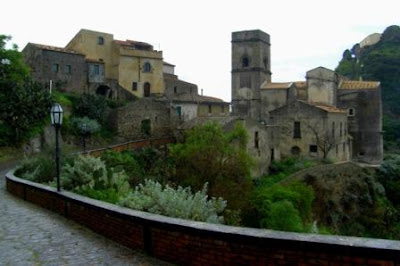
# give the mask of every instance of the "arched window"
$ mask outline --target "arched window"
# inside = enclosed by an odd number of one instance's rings
[[[151,64],[149,62],[145,62],[147,63],[144,63],[143,68],[143,72],[150,72],[151,70]]]
[[[150,97],[150,87],[151,89],[150,83],[146,82],[144,85],[144,97]]]
[[[249,67],[250,63],[250,61],[248,57],[243,57],[242,60],[242,67]]]

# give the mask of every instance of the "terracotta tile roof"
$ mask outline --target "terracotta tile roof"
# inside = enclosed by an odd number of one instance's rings
[[[267,89],[265,90],[271,89],[269,90],[278,89],[285,89],[289,88],[292,84],[292,82],[275,83],[270,83],[264,82],[261,87],[261,89]]]
[[[47,45],[31,43],[28,43],[40,49],[46,50],[59,52],[66,53],[81,55],[83,55],[83,54],[70,50],[60,47],[58,47]]]
[[[207,96],[203,96],[195,94],[177,94],[172,97],[171,100],[178,101],[186,102],[201,103],[213,103],[230,104],[226,102],[225,102],[221,99],[213,97]]]
[[[359,89],[376,89],[380,86],[380,82],[372,81],[342,81],[342,83],[340,87],[340,89],[356,90]]]
[[[300,100],[302,102],[307,104],[318,108],[328,112],[331,113],[347,113],[347,110],[345,109],[338,108],[333,106],[322,103],[309,102]]]

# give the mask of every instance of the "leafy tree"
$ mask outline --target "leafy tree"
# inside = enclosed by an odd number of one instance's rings
[[[107,122],[109,113],[108,108],[107,101],[105,97],[92,94],[83,94],[75,103],[73,107],[73,111],[75,116],[83,117],[87,117],[91,119],[97,120],[100,124],[105,125]]]
[[[247,137],[247,132],[240,124],[236,124],[234,129],[230,132],[225,133],[219,124],[214,123],[209,123],[202,126],[198,126],[187,132],[186,139],[184,143],[175,144],[170,146],[170,154],[176,165],[176,173],[174,179],[176,183],[186,186],[190,186],[195,190],[200,190],[205,182],[209,182],[210,194],[213,196],[221,196],[228,201],[228,207],[234,209],[239,209],[244,208],[248,202],[252,186],[250,170],[252,163],[251,158],[248,154],[246,149]]]
[[[2,146],[20,143],[42,128],[45,118],[49,116],[49,110],[51,106],[51,98],[47,91],[42,89],[39,85],[31,81],[28,74],[28,68],[23,61],[22,55],[14,44],[13,49],[7,49],[6,44],[11,38],[0,34],[0,119],[0,146]]]

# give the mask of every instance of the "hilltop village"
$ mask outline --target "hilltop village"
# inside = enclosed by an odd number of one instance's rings
[[[381,87],[379,82],[348,80],[329,69],[318,67],[306,72],[306,80],[278,83],[272,82],[270,44],[270,35],[259,30],[232,32],[232,103],[199,93],[197,85],[180,79],[175,73],[174,65],[164,61],[162,51],[157,51],[151,44],[130,40],[115,40],[112,34],[81,29],[65,47],[57,47],[41,44],[28,43],[23,50],[24,59],[31,68],[33,79],[47,88],[51,87],[66,92],[97,94],[108,98],[125,100],[130,103],[113,111],[110,116],[110,125],[118,136],[125,139],[143,138],[142,125],[148,126],[151,137],[182,136],[183,131],[211,120],[220,124],[227,130],[232,129],[235,123],[241,123],[247,131],[249,136],[248,151],[256,162],[255,174],[260,175],[266,172],[271,161],[291,156],[307,156],[328,159],[334,162],[343,162],[352,160],[372,164],[380,164],[383,156]]]

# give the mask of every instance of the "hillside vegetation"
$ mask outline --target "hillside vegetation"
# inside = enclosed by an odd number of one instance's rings
[[[340,61],[336,71],[343,76],[353,80],[360,80],[381,81],[384,118],[383,123],[385,146],[386,149],[398,150],[400,146],[400,105],[398,104],[400,101],[400,26],[389,26],[382,34],[379,42],[370,46],[360,47],[360,44],[356,44],[350,49],[344,51],[342,60]]]

